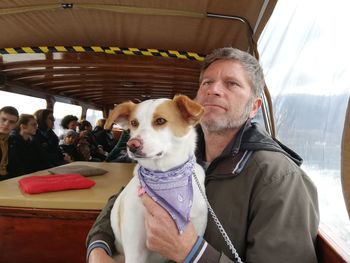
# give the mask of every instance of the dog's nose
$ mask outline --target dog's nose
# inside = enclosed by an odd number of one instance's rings
[[[127,142],[127,146],[132,153],[138,152],[139,148],[140,150],[142,145],[140,140],[138,139],[131,139]]]

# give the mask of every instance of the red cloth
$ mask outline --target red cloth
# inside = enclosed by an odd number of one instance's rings
[[[95,185],[94,181],[83,176],[79,174],[54,174],[56,175],[32,176],[25,177],[19,180],[19,184],[21,189],[25,192],[30,194],[34,194],[38,193],[59,191],[66,190],[79,189],[83,189],[90,188]]]

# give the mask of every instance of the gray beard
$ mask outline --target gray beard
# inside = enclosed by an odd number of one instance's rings
[[[212,120],[206,121],[202,120],[201,123],[202,128],[206,130],[211,133],[222,134],[226,133],[228,129],[229,130],[241,128],[244,123],[248,120],[252,108],[252,104],[249,100],[243,111],[239,116],[235,118],[234,116],[225,116],[219,119]]]

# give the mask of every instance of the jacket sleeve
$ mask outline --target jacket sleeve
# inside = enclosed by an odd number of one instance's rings
[[[106,161],[110,161],[118,157],[119,154],[121,150],[126,148],[126,144],[130,137],[128,132],[124,130],[123,131],[117,143],[109,153],[106,159]]]
[[[212,262],[219,263],[229,263],[233,262],[228,257],[214,249],[214,248],[201,237],[198,237],[196,242],[184,261],[184,263],[208,263]]]
[[[9,142],[8,151],[8,163],[7,167],[8,177],[11,178],[26,174],[27,172],[26,168],[22,163],[23,158],[23,154],[21,151],[21,146],[17,139],[11,136],[9,138],[8,144]]]
[[[117,194],[112,196],[108,201],[108,202],[99,215],[96,220],[89,232],[86,241],[86,246],[88,250],[87,254],[88,256],[93,248],[93,244],[96,244],[97,241],[102,241],[108,248],[110,254],[114,254],[115,250],[114,242],[115,240],[112,228],[111,229],[110,214],[113,206],[116,199],[119,195],[123,189],[123,187]]]

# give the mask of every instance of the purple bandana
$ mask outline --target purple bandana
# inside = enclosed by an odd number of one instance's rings
[[[173,169],[163,172],[149,170],[141,166],[138,172],[138,174],[141,185],[149,196],[166,210],[174,220],[181,234],[190,220],[190,212],[193,199],[192,176],[193,171],[194,173],[195,159],[192,155],[184,164]]]

